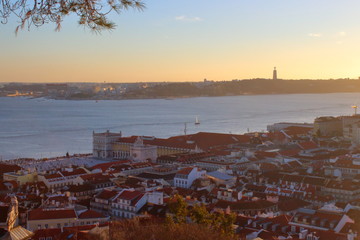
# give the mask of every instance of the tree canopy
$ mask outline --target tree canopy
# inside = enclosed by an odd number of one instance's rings
[[[189,216],[193,223],[197,224],[209,229],[209,230],[217,232],[225,236],[230,236],[234,233],[233,228],[233,223],[235,222],[236,216],[233,214],[226,214],[223,212],[218,212],[210,213],[204,205],[197,205],[193,206],[191,210],[182,196],[175,194],[170,200],[168,204],[170,215],[167,215],[167,222],[174,224],[186,224]]]
[[[145,6],[142,0],[0,0],[0,21],[4,24],[8,23],[9,18],[13,16],[19,18],[19,24],[16,29],[16,33],[20,29],[26,27],[30,28],[34,26],[38,27],[48,23],[53,23],[57,26],[55,30],[60,31],[62,20],[67,16],[73,14],[77,16],[79,24],[84,26],[95,32],[112,29],[116,27],[115,23],[108,19],[108,14],[112,12],[120,13],[129,9],[143,10]]]

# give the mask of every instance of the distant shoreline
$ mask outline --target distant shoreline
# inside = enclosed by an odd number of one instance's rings
[[[88,83],[72,84],[11,84],[3,86],[0,90],[0,96],[17,97],[44,98],[58,100],[92,100],[96,101],[103,100],[123,100],[146,99],[165,99],[170,100],[184,98],[207,97],[242,96],[265,95],[302,94],[346,93],[356,93],[360,92],[360,80],[341,79],[339,80],[280,80],[258,79],[250,80],[238,80],[218,82],[209,81],[199,82],[163,83],[136,83],[132,84],[112,83],[86,84]]]
[[[137,97],[129,98],[96,98],[98,99],[90,98],[53,98],[45,96],[34,97],[30,96],[0,96],[0,98],[13,98],[36,99],[50,100],[65,101],[111,101],[134,100],[170,100],[168,101],[180,99],[199,98],[212,98],[225,97],[248,96],[255,96],[278,95],[287,95],[320,94],[338,94],[345,93],[343,94],[350,93],[348,94],[355,93],[360,93],[360,89],[359,91],[349,91],[343,92],[345,91],[333,92],[310,92],[288,93],[264,93],[244,94],[230,95],[208,96],[185,96],[163,97],[141,97],[135,98]]]

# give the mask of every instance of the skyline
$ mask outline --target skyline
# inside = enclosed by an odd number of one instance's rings
[[[145,1],[146,7],[144,12],[130,11],[109,17],[118,25],[115,30],[97,35],[83,29],[77,25],[76,18],[70,17],[66,19],[60,32],[54,32],[55,24],[49,24],[37,29],[23,30],[15,37],[16,20],[11,18],[8,24],[0,26],[0,43],[4,46],[0,60],[1,82],[165,82],[201,81],[205,79],[218,81],[236,79],[271,78],[274,65],[279,69],[278,77],[282,79],[326,79],[349,78],[358,79],[360,72],[357,68],[360,64],[360,49],[357,45],[360,39],[360,18],[356,15],[360,4],[354,0],[344,2],[319,0],[315,3],[309,0],[298,2],[287,2],[283,0],[265,1],[229,1],[225,4],[217,1],[208,1],[202,0],[194,2],[186,0],[180,1],[155,2]]]

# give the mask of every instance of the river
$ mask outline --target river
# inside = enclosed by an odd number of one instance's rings
[[[260,131],[265,130],[267,125],[277,122],[312,122],[317,116],[340,115],[349,115],[354,113],[351,106],[360,102],[360,93],[337,93],[333,94],[301,94],[210,97],[171,99],[119,100],[87,101],[78,101],[20,98],[0,98],[0,159],[9,159],[21,157],[33,157],[38,158],[64,155],[66,152],[73,153],[87,153],[92,151],[92,131],[99,132],[109,130],[115,132],[122,132],[123,136],[140,135],[163,137],[184,134],[185,122],[187,127],[187,133],[205,132],[244,133],[248,131]],[[200,122],[199,126],[194,124],[196,116]]]

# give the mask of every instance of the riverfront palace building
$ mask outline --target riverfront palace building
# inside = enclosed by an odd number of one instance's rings
[[[122,133],[113,133],[109,131],[102,133],[93,133],[93,156],[97,158],[110,159],[131,159],[138,162],[151,161],[156,161],[157,157],[168,155],[191,152],[194,153],[199,153],[221,146],[235,145],[249,142],[250,137],[245,135],[226,134],[201,132],[195,134],[175,136],[165,139],[146,136],[138,136],[122,137]]]
[[[175,144],[170,141],[166,141],[166,139],[161,139],[153,137],[140,136],[122,137],[122,133],[114,133],[107,131],[104,133],[93,133],[93,156],[98,158],[119,159],[131,159],[135,161],[142,162],[150,160],[155,161],[158,156],[187,152],[195,150],[194,144],[189,143],[181,145],[182,144]]]

